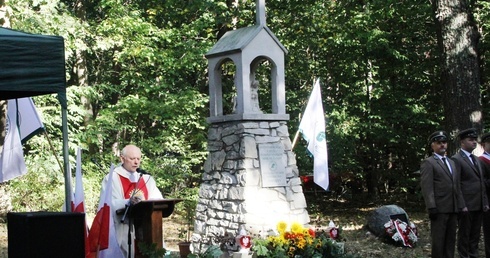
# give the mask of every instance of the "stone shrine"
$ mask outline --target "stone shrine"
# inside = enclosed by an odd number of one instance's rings
[[[285,113],[285,88],[284,59],[287,51],[266,25],[265,12],[265,0],[256,0],[256,25],[227,32],[206,55],[208,62],[210,102],[210,116],[207,120],[210,124],[208,132],[208,157],[204,167],[197,206],[194,233],[192,239],[194,250],[198,252],[210,244],[209,238],[223,236],[228,233],[236,236],[242,227],[252,234],[275,229],[278,221],[297,222],[305,225],[309,223],[309,216],[306,209],[307,204],[303,192],[288,130],[289,115]],[[223,65],[227,62],[232,62],[236,67],[233,84],[236,89],[233,110],[227,114],[223,107],[223,87],[222,83]],[[259,97],[261,88],[268,85],[259,85],[256,74],[257,69],[264,60],[271,64],[270,88],[272,104],[270,113],[264,111],[260,106]]]

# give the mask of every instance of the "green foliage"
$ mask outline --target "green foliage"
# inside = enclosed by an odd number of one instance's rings
[[[56,0],[34,1],[11,0],[7,3],[13,10],[12,27],[26,32],[59,35],[65,38],[68,96],[69,144],[71,164],[74,164],[76,146],[82,146],[85,195],[90,212],[96,210],[102,177],[107,173],[111,163],[118,163],[118,150],[128,143],[139,145],[144,154],[142,166],[155,176],[158,185],[166,197],[180,197],[181,190],[199,187],[201,170],[206,156],[206,134],[208,110],[207,60],[204,56],[226,31],[253,25],[255,21],[255,1],[213,1],[101,0],[85,2]],[[349,182],[357,182],[358,187],[391,191],[413,192],[418,179],[413,173],[426,153],[425,140],[428,134],[443,124],[441,89],[439,85],[439,56],[431,7],[427,1],[362,1],[287,0],[267,2],[267,24],[288,51],[286,58],[286,108],[291,117],[288,130],[295,133],[315,78],[320,77],[327,124],[327,138],[328,142],[332,190]],[[55,96],[39,96],[34,99],[42,115],[51,143],[44,136],[31,139],[25,147],[29,174],[10,183],[17,196],[14,201],[16,210],[57,209],[62,206],[63,178],[57,160],[61,160],[61,127],[60,108]],[[482,59],[482,100],[484,120],[490,112],[489,102],[488,63],[490,7],[486,1],[474,1],[473,9],[482,34],[479,46]],[[300,141],[294,149],[300,174],[311,174],[313,160],[306,154],[304,141]],[[270,109],[270,89],[263,87],[260,102],[265,111]],[[261,86],[269,79],[270,66],[266,64],[257,72]],[[225,79],[234,78],[232,71],[225,71]],[[224,92],[231,94],[233,89],[225,88]],[[86,82],[81,78],[84,72],[87,76]]]
[[[400,187],[396,182],[402,182],[418,169],[420,157],[424,154],[420,146],[424,146],[425,135],[442,121],[440,115],[435,122],[426,114],[436,111],[440,105],[439,98],[431,97],[433,80],[436,75],[437,60],[430,53],[436,48],[430,6],[422,2],[374,1],[366,2],[344,1],[338,2],[309,1],[292,7],[295,13],[308,13],[308,15],[297,15],[302,19],[286,18],[284,8],[270,3],[273,14],[271,27],[275,28],[279,35],[284,35],[285,39],[283,43],[290,52],[288,70],[288,103],[301,103],[295,106],[287,104],[293,118],[292,128],[298,122],[313,83],[313,77],[320,77],[325,110],[327,119],[327,134],[331,172],[340,176],[360,178],[365,181],[373,169],[380,173],[378,182],[387,182],[390,187],[386,191]],[[311,163],[304,153],[304,142],[295,151],[298,155],[298,166],[303,173],[311,173]],[[399,141],[409,143],[409,148],[398,148]]]
[[[198,195],[199,187],[191,187],[182,189],[180,193],[175,197],[183,199],[181,200],[183,201],[179,203],[176,208],[175,214],[179,214],[183,219],[184,227],[179,228],[179,239],[184,239],[184,241],[189,242],[191,239],[192,232],[194,224],[195,217],[195,213],[198,201]]]
[[[165,254],[166,256],[167,250],[164,248],[158,248],[155,243],[148,244],[143,242],[141,242],[137,244],[139,249],[138,249],[143,256],[149,258],[159,258],[164,257]]]
[[[203,253],[197,254],[190,254],[189,253],[188,258],[218,258],[222,256],[223,255],[223,251],[221,250],[219,246],[214,245],[210,245]]]
[[[41,166],[37,166],[37,170],[31,172],[24,176],[10,181],[11,188],[15,194],[12,194],[13,211],[41,211],[45,210],[60,211],[64,204],[64,190],[63,177],[61,173],[53,173],[51,169]]]

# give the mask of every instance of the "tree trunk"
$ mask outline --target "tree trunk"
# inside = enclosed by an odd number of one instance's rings
[[[88,74],[86,55],[86,51],[78,48],[75,51],[75,63],[73,69],[74,79],[74,83],[82,87],[89,87]],[[94,110],[94,106],[90,99],[82,95],[80,100],[85,111],[83,119],[85,127],[89,124],[89,122],[95,119],[96,110]],[[86,15],[86,0],[76,0],[74,3],[74,11],[79,21],[83,22],[87,22]],[[97,147],[97,143],[90,142],[88,143],[89,153],[95,153],[98,151]]]
[[[471,127],[475,127],[480,133],[482,129],[482,113],[480,87],[480,72],[479,59],[477,47],[480,37],[470,4],[471,1],[457,0],[432,0],[437,28],[438,43],[441,53],[441,82],[445,104],[444,108],[445,122],[446,129],[454,137],[459,131]],[[454,152],[458,146],[450,146],[449,152]]]
[[[74,67],[74,72],[76,76],[76,83],[80,86],[85,87],[89,85],[88,82],[87,64],[85,56],[85,51],[81,50],[77,48],[75,51],[76,61]],[[86,22],[86,9],[84,0],[77,0],[74,4],[74,8],[78,19],[82,22]],[[86,112],[84,119],[85,126],[89,122],[91,118],[90,114],[94,113],[93,112],[91,102],[87,98],[83,96],[81,101]]]

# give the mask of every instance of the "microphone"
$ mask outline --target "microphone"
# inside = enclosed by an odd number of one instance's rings
[[[136,171],[137,172],[144,175],[152,175],[150,173],[140,168],[137,168]]]

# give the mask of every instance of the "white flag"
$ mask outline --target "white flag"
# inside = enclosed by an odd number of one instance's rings
[[[81,149],[79,146],[77,150],[76,163],[76,170],[75,177],[76,175],[75,191],[72,202],[72,211],[77,212],[85,212],[84,203],[85,195],[84,197],[83,181],[81,167]]]
[[[20,130],[18,124],[18,116],[16,100],[8,100],[7,108],[6,131],[5,140],[3,144],[3,150],[0,159],[0,182],[5,182],[12,179],[27,173],[27,169],[23,155],[23,150],[21,142]]]
[[[43,130],[45,129],[35,108],[34,104],[31,98],[21,98],[19,99],[9,99],[7,105],[7,113],[6,134],[2,152],[0,156],[0,182],[4,182],[27,173],[23,152],[22,143],[24,143],[33,136]]]
[[[18,123],[20,130],[21,141],[23,144],[35,135],[45,130],[42,122],[34,104],[32,98],[29,97],[17,99],[17,103],[16,107],[18,111]],[[10,105],[8,108],[10,109]]]
[[[81,166],[81,149],[79,146],[77,150],[76,163],[76,177],[75,192],[72,201],[71,208],[72,212],[76,212],[85,213],[85,209],[84,205],[85,199],[84,193],[82,173]],[[90,249],[88,239],[88,229],[87,224],[85,218],[85,257],[90,257]]]
[[[327,191],[329,184],[328,159],[326,138],[325,129],[325,115],[323,109],[319,79],[316,79],[313,90],[311,94],[303,116],[299,126],[299,129],[303,137],[308,143],[307,149],[314,159],[314,182]]]

